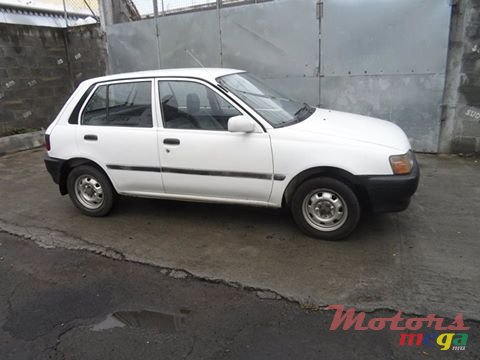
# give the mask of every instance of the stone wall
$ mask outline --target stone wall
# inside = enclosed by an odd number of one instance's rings
[[[104,75],[107,67],[105,37],[98,25],[89,25],[65,29],[6,24],[0,24],[0,136],[22,128],[44,128],[48,126],[78,84],[88,78]]]
[[[452,23],[445,98],[445,109],[442,123],[441,152],[466,153],[480,152],[480,0],[456,0],[452,10]]]
[[[461,78],[459,90],[459,98],[457,108],[457,115],[460,125],[453,141],[453,152],[480,152],[480,0],[469,0],[465,12],[465,26],[464,51],[462,61]]]

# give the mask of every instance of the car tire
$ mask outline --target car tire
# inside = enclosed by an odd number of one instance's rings
[[[106,216],[111,211],[115,204],[117,199],[117,195],[110,181],[104,172],[92,166],[87,165],[84,165],[73,168],[70,172],[67,179],[67,187],[70,198],[76,207],[84,214],[89,216],[98,217]]]
[[[297,188],[293,196],[291,204],[291,209],[294,220],[301,230],[308,235],[319,239],[330,240],[340,240],[345,238],[352,233],[358,224],[361,212],[361,207],[358,198],[350,187],[341,181],[332,178],[324,177],[318,177],[304,182]]]

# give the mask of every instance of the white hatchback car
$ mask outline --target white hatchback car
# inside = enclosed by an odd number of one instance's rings
[[[419,179],[419,171],[406,134],[394,123],[363,116],[317,108],[294,101],[274,91],[250,74],[240,70],[191,68],[162,70],[114,75],[87,80],[77,88],[46,132],[46,167],[59,187],[61,194],[69,194],[74,204],[87,216],[105,216],[111,211],[118,194],[134,196],[290,208],[295,221],[302,230],[311,236],[333,240],[344,238],[357,226],[362,210],[377,212],[400,211],[407,208],[411,197],[416,191]]]

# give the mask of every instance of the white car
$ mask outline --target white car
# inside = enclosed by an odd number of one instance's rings
[[[357,226],[362,211],[384,212],[405,210],[419,182],[419,170],[407,136],[398,126],[390,122],[363,116],[317,108],[297,102],[274,91],[247,72],[231,69],[194,68],[162,70],[112,75],[88,80],[80,84],[46,132],[46,167],[59,187],[61,194],[69,194],[76,207],[86,215],[105,216],[110,212],[118,195],[264,206],[275,208],[288,207],[301,230],[314,237],[332,240],[344,238]]]

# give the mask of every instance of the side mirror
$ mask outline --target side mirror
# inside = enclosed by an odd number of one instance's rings
[[[228,131],[231,132],[239,132],[250,133],[255,132],[256,128],[256,124],[255,121],[244,115],[237,115],[239,116],[234,116],[228,119]]]

